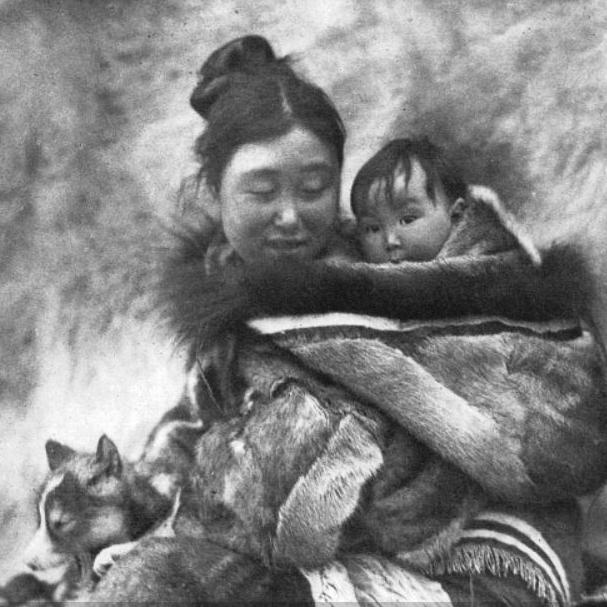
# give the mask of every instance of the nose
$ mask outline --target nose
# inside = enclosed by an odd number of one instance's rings
[[[385,238],[386,240],[386,251],[392,251],[402,247],[402,243],[400,239],[397,234],[393,231],[388,231]]]
[[[29,569],[33,571],[37,571],[41,570],[41,567],[39,562],[36,558],[32,558],[32,559],[27,560],[25,564]]]
[[[299,220],[299,214],[297,210],[296,205],[289,201],[282,203],[275,213],[274,222],[276,226],[283,230],[288,231],[294,230],[298,228]]]

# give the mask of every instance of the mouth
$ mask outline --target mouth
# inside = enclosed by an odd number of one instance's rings
[[[308,242],[306,239],[294,238],[276,238],[266,241],[268,248],[278,251],[283,252],[290,252],[297,251],[306,247]]]

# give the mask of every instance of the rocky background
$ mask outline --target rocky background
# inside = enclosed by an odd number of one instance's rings
[[[246,32],[266,35],[280,54],[293,53],[300,71],[328,90],[345,119],[349,134],[343,196],[346,202],[354,172],[387,138],[425,133],[459,157],[470,181],[495,187],[540,243],[559,238],[580,241],[596,273],[597,310],[607,299],[607,206],[607,112],[607,5],[601,0],[423,0],[358,2],[354,0],[0,0],[0,532],[2,539],[0,572],[7,571],[35,525],[35,489],[45,472],[44,443],[48,436],[90,450],[104,431],[130,456],[138,454],[148,429],[180,393],[182,361],[151,308],[150,290],[182,181],[196,170],[191,148],[203,123],[187,104],[199,65],[215,47]]]

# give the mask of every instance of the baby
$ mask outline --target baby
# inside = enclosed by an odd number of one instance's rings
[[[394,139],[372,157],[361,169],[355,178],[351,194],[351,206],[357,222],[356,235],[364,260],[373,263],[397,263],[405,261],[428,261],[437,257],[486,254],[508,249],[514,244],[523,247],[533,263],[539,263],[539,257],[532,243],[501,204],[496,194],[488,188],[466,185],[455,166],[450,163],[439,148],[426,139]]]

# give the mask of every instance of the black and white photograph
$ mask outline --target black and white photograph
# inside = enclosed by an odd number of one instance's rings
[[[0,0],[0,607],[96,605],[250,605],[350,607],[434,604],[446,607],[596,607],[607,604],[607,3],[598,0]]]

